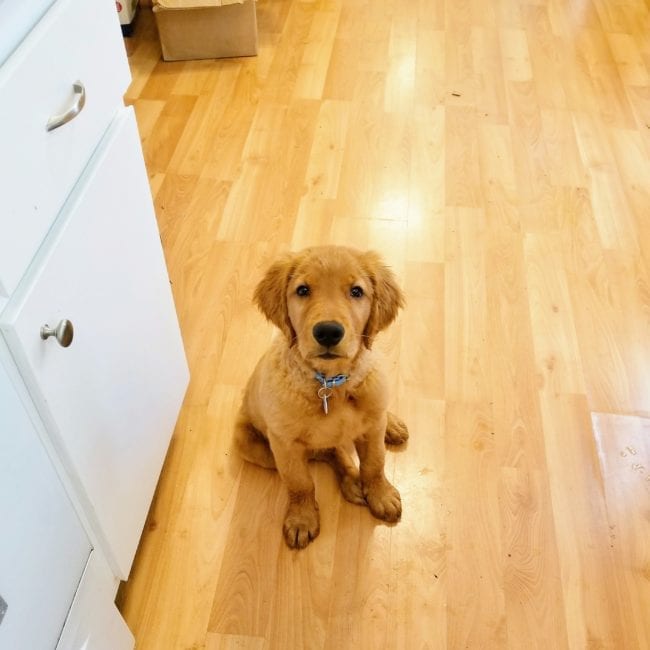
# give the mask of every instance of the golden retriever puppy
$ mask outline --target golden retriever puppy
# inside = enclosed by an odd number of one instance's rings
[[[259,362],[247,384],[235,431],[235,446],[245,459],[264,467],[277,469],[288,490],[289,503],[283,526],[284,539],[291,548],[305,548],[319,533],[319,513],[308,465],[310,459],[328,460],[336,470],[344,497],[352,502],[367,505],[374,516],[391,523],[401,517],[401,495],[384,475],[385,440],[396,445],[407,440],[408,434],[405,424],[387,411],[387,382],[379,368],[372,346],[374,337],[394,320],[404,300],[395,278],[376,253],[337,246],[322,246],[288,254],[271,266],[255,290],[255,300],[261,311],[282,332]],[[359,458],[358,469],[346,450],[354,444]]]

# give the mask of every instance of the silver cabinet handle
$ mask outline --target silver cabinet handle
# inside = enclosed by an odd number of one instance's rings
[[[51,328],[46,324],[41,327],[40,334],[41,338],[45,340],[54,335],[60,345],[65,348],[69,346],[72,342],[74,334],[74,329],[71,321],[64,319],[59,322],[56,328]]]
[[[46,127],[47,131],[51,131],[69,122],[77,116],[85,106],[86,97],[86,93],[84,85],[79,80],[73,84],[74,96],[75,97],[74,102],[70,108],[64,113],[59,115],[53,116],[49,119]]]

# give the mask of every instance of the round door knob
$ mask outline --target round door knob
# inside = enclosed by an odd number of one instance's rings
[[[51,328],[46,324],[41,327],[40,334],[41,337],[44,341],[53,335],[62,347],[68,347],[72,342],[74,334],[74,329],[71,321],[65,319],[60,321],[55,328]]]

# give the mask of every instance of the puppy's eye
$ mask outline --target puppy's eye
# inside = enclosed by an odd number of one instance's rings
[[[305,297],[309,295],[310,294],[310,290],[309,286],[302,284],[304,285],[299,285],[296,289],[296,294],[301,297]]]
[[[355,298],[361,298],[364,294],[363,288],[359,286],[353,286],[350,291],[350,295]]]

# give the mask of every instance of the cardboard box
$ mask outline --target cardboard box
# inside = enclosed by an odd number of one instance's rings
[[[257,55],[257,29],[255,0],[155,0],[153,10],[158,28],[163,57],[167,61],[248,56]]]

